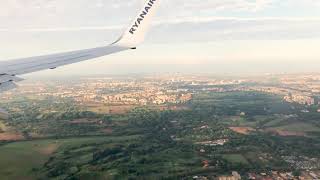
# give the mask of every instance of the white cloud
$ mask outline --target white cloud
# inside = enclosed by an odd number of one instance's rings
[[[130,14],[137,11],[135,10],[146,0],[133,0],[129,1],[109,0],[77,0],[76,2],[73,0],[34,0],[30,1],[22,0],[1,0],[0,5],[0,19],[2,23],[12,24],[19,23],[23,25],[35,24],[37,23],[46,25],[48,22],[57,23],[69,23],[72,21],[78,22],[80,18],[82,21],[89,20],[89,18],[104,19],[113,17],[115,14],[120,16],[120,18],[126,17]],[[173,17],[176,15],[184,16],[192,14],[198,14],[199,12],[224,10],[233,11],[257,11],[265,8],[271,4],[273,0],[223,0],[225,1],[217,0],[187,0],[189,1],[181,0],[163,0],[162,14],[166,17],[170,16]]]
[[[146,0],[129,0],[125,1],[113,0],[77,0],[76,2],[73,0],[1,0],[0,5],[0,28],[9,30],[16,29],[30,29],[44,31],[50,29],[60,31],[65,30],[90,29],[100,29],[101,26],[105,27],[110,26],[118,26],[129,23],[139,7]],[[161,0],[163,1],[161,10],[157,19],[158,22],[178,22],[193,19],[193,21],[202,21],[206,19],[211,19],[220,14],[227,17],[236,17],[235,15],[248,13],[251,16],[245,15],[243,17],[260,16],[258,12],[263,11],[271,7],[275,7],[285,3],[290,4],[302,4],[311,7],[320,2],[319,0],[268,0],[186,0]],[[272,12],[263,13],[263,16],[268,16],[273,17]],[[284,11],[289,10],[284,8]]]
[[[308,7],[315,6],[320,6],[320,1],[318,0],[302,0],[304,1],[300,0],[282,0],[281,3],[284,3],[291,6],[310,6]],[[279,0],[278,0],[279,2],[281,1]]]
[[[244,11],[256,11],[261,10],[271,5],[273,1],[273,0],[246,0],[227,0],[223,1],[213,0],[201,1],[201,3],[199,3],[199,1],[192,0],[194,1],[183,2],[186,4],[184,6],[188,8],[206,10],[225,10]]]
[[[280,0],[199,0],[164,0],[160,14],[154,22],[155,27],[152,40],[156,42],[163,42],[200,41],[210,41],[230,39],[283,39],[314,38],[320,36],[320,17],[316,17],[277,16],[273,16],[272,12],[258,16],[255,16],[258,12],[274,6],[280,3]],[[3,34],[0,38],[4,39],[10,32],[12,37],[19,33],[29,33],[38,38],[35,32],[43,32],[42,38],[45,39],[45,35],[56,32],[65,37],[75,37],[80,34],[83,36],[87,31],[91,31],[90,36],[94,36],[97,40],[105,37],[105,33],[116,35],[120,33],[123,29],[131,20],[144,0],[118,1],[120,0],[77,0],[77,3],[73,0],[35,0],[31,1],[21,0],[1,0],[0,5],[0,30]],[[306,2],[304,6],[310,6],[319,2],[314,0],[307,0],[302,2],[297,0],[283,0],[289,3],[301,3]],[[210,13],[215,12],[214,14],[222,14],[221,18]],[[246,11],[248,15],[243,15]],[[229,13],[233,11],[237,13]],[[237,16],[240,12],[241,16]]]
[[[0,29],[0,32],[59,32],[76,31],[84,31],[101,30],[118,30],[124,28],[121,26],[85,26],[81,27],[65,27],[47,28],[32,28],[14,29],[6,29],[4,28]]]

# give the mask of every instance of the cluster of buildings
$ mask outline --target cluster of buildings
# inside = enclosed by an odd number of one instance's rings
[[[311,170],[316,169],[320,169],[320,159],[316,158],[310,158],[302,156],[297,157],[295,156],[282,156],[283,160],[290,164],[291,166],[296,168],[297,169]]]
[[[305,105],[315,105],[319,104],[320,94],[320,75],[315,74],[309,75],[285,75],[256,77],[234,78],[229,77],[223,78],[215,78],[210,76],[200,75],[187,75],[175,74],[171,75],[130,77],[121,78],[117,77],[105,77],[81,79],[77,81],[56,82],[44,83],[39,82],[25,83],[17,90],[8,92],[0,97],[0,100],[6,100],[12,98],[18,93],[25,95],[29,95],[42,97],[47,96],[52,96],[66,98],[72,98],[78,102],[87,103],[124,104],[144,105],[153,104],[162,104],[171,103],[175,104],[188,102],[194,93],[206,91],[220,92],[235,91],[255,91],[278,95],[282,96],[285,101],[292,103],[297,103]]]
[[[98,100],[101,102],[111,104],[116,104],[120,103],[125,104],[132,104],[139,105],[156,104],[158,105],[163,104],[170,103],[174,104],[185,103],[190,100],[191,100],[193,94],[189,93],[168,93],[165,91],[136,91],[138,92],[134,92],[115,94],[107,94],[101,95],[102,100]]]
[[[294,89],[294,90],[290,87],[285,88],[287,87],[269,86],[264,86],[256,85],[258,86],[248,87],[243,88],[240,90],[247,91],[255,91],[267,93],[271,94],[278,95],[282,96],[285,101],[291,103],[296,103],[304,105],[315,105],[319,104],[319,100],[318,96],[320,97],[319,95],[315,95],[316,93],[304,90],[298,90]]]
[[[301,104],[306,105],[318,105],[319,103],[320,91],[320,75],[318,74],[296,74],[294,75],[283,75],[279,77],[279,83],[282,88],[286,94],[283,99],[287,101],[288,102],[292,102]]]
[[[283,99],[288,102],[292,103],[296,103],[304,105],[310,105],[308,106],[316,104],[316,102],[314,98],[306,95],[298,94],[293,94],[289,93],[291,94],[285,95]]]
[[[241,180],[241,175],[237,172],[235,171],[234,170],[230,176],[221,176],[216,179],[220,180]]]
[[[216,178],[204,176],[193,176],[193,178],[191,179],[198,180],[207,180],[211,179],[220,180],[241,180],[241,175],[236,171],[234,171],[230,174],[232,175],[227,175],[216,177]]]
[[[198,145],[211,146],[219,146],[219,145],[221,146],[228,142],[230,140],[228,139],[220,139],[216,140],[208,141],[198,142],[194,143]]]
[[[248,173],[248,175],[247,179],[252,180],[316,180],[320,179],[320,171],[303,171],[298,173],[300,174],[294,174],[294,172],[285,172],[271,171],[267,173]]]
[[[300,174],[296,174],[293,172],[284,172],[274,171],[258,173],[249,173],[245,175],[241,176],[238,172],[234,171],[229,175],[225,175],[216,177],[200,176],[193,176],[193,180],[207,180],[211,179],[220,180],[239,180],[243,179],[256,180],[319,180],[320,178],[320,171],[303,171],[298,173]]]
[[[137,79],[130,80],[126,79],[90,79],[90,81],[81,81],[70,83],[65,83],[57,82],[53,85],[50,83],[35,83],[26,83],[20,88],[13,91],[7,92],[0,97],[3,100],[9,100],[17,96],[17,95],[37,97],[40,99],[48,96],[62,98],[70,98],[81,104],[89,104],[100,103],[114,105],[145,105],[154,104],[158,105],[167,104],[180,104],[185,103],[192,99],[192,93],[186,89],[182,89],[174,86],[174,83],[169,80],[156,81],[152,79],[137,80]]]

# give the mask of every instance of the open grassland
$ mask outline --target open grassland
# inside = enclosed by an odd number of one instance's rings
[[[66,149],[73,147],[81,146],[82,144],[95,143],[102,143],[105,141],[113,139],[113,140],[130,139],[127,137],[89,137],[85,138],[58,139],[39,140],[33,141],[15,142],[0,146],[0,180],[25,179],[34,179],[44,176],[37,169],[42,168],[45,162],[47,162],[51,155],[57,151],[62,152]]]
[[[245,157],[241,154],[226,154],[222,156],[224,159],[231,163],[236,164],[249,164],[249,163]]]
[[[33,168],[40,168],[48,159],[50,154],[48,148],[50,148],[50,152],[54,151],[60,144],[57,143],[53,140],[42,140],[44,141],[22,142],[11,143],[0,147],[0,179],[32,179],[36,178],[36,175],[32,173]]]
[[[296,123],[289,124],[282,126],[280,126],[273,129],[286,131],[303,132],[320,132],[320,128],[309,123],[298,122]]]
[[[6,126],[1,120],[0,118],[0,132],[5,131],[6,131],[7,127]]]
[[[2,114],[0,111],[0,121],[4,121],[4,120],[8,119],[8,118],[7,114]]]
[[[87,107],[89,111],[90,111],[101,114],[123,114],[128,112],[136,107],[137,106],[131,105],[99,105],[92,105]]]
[[[231,130],[240,134],[242,134],[246,135],[251,134],[249,133],[256,130],[250,127],[229,127],[230,130],[231,128]]]
[[[91,105],[86,105],[86,107],[89,111],[94,112],[100,114],[125,114],[129,112],[135,108],[139,107],[139,105],[113,105],[95,104],[89,104]],[[167,110],[176,110],[174,111],[182,110],[186,110],[190,109],[186,106],[182,105],[175,106],[165,105],[148,105],[148,109],[164,111]]]

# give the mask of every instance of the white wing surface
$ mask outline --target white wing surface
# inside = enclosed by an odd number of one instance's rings
[[[143,8],[139,13],[137,17],[131,25],[123,34],[117,41],[107,46],[61,53],[54,54],[50,55],[39,56],[5,61],[0,61],[0,92],[8,90],[16,87],[15,81],[17,82],[24,80],[16,76],[20,75],[34,72],[49,69],[54,69],[61,66],[65,65],[79,62],[115,53],[126,50],[133,49],[144,40],[144,37],[149,26],[152,18],[155,14],[157,8],[158,8],[160,0],[147,0],[147,1]]]

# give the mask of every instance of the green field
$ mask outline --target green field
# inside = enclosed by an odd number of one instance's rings
[[[277,117],[264,124],[264,127],[273,127],[280,126],[278,125],[286,121],[288,119],[280,117]]]
[[[50,155],[41,151],[51,145],[55,144],[54,140],[45,141],[23,142],[13,143],[6,145],[0,147],[0,179],[21,179],[23,178],[28,179],[32,179],[36,177],[36,175],[32,173],[32,168],[40,168],[46,162]]]
[[[320,128],[311,124],[307,123],[300,122],[298,123],[294,123],[282,126],[277,127],[274,129],[286,131],[305,132],[320,132]]]
[[[249,169],[253,171],[263,171],[269,167],[274,167],[287,170],[291,165],[284,162],[282,156],[303,156],[320,159],[320,143],[319,136],[320,129],[317,124],[320,114],[314,114],[308,115],[300,112],[298,104],[294,109],[279,97],[255,92],[238,92],[212,93],[195,94],[194,99],[185,105],[188,109],[158,111],[159,106],[143,107],[133,109],[126,113],[120,113],[126,108],[118,106],[110,112],[110,107],[104,106],[100,109],[92,106],[88,107],[89,111],[77,108],[76,103],[65,101],[52,105],[51,99],[40,101],[21,102],[13,103],[12,109],[21,109],[21,113],[13,111],[11,119],[4,121],[5,125],[0,122],[0,128],[14,130],[24,135],[38,134],[42,137],[57,137],[51,139],[9,143],[1,142],[0,149],[0,180],[19,179],[113,179],[189,179],[196,175],[211,174],[229,174],[233,171],[243,172]],[[289,136],[268,132],[269,128],[272,132],[276,130],[306,132],[301,134],[313,134],[312,138],[305,136]],[[247,134],[234,131],[229,127],[250,127],[257,130]],[[215,141],[220,139],[227,140],[224,145],[208,146],[197,142]],[[103,136],[109,133],[113,136]]]
[[[93,137],[81,138],[61,139],[57,140],[53,139],[19,142],[11,143],[6,145],[0,146],[0,179],[2,180],[11,179],[33,179],[44,176],[38,171],[34,171],[37,169],[41,169],[48,160],[53,153],[57,151],[62,152],[66,149],[73,147],[79,146],[83,144],[94,143],[102,143],[108,140],[118,140],[136,138],[134,137]]]
[[[224,159],[231,163],[236,164],[249,164],[249,163],[246,159],[242,154],[226,154],[222,156]]]
[[[4,123],[0,120],[0,133],[2,131],[6,131],[7,128],[6,127]]]

